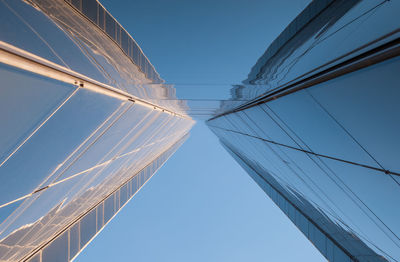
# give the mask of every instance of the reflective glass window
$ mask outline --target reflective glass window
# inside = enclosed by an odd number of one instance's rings
[[[83,246],[95,235],[96,231],[96,209],[94,209],[91,211],[82,218],[80,222],[80,245]]]
[[[0,40],[31,53],[58,64],[63,64],[62,60],[47,46],[53,42],[50,40],[52,36],[46,38],[47,42],[44,42],[40,35],[42,33],[51,32],[51,35],[56,35],[62,39],[66,39],[63,33],[60,33],[58,28],[53,23],[49,23],[49,19],[33,8],[25,3],[20,1],[9,1],[5,2],[3,0],[0,4],[0,23],[2,26],[0,32]],[[20,13],[17,16],[14,12]],[[43,28],[37,28],[38,26]],[[41,29],[47,29],[44,31]]]
[[[117,23],[115,23],[116,27],[116,34],[114,39],[120,46],[121,42],[121,26]]]
[[[42,254],[42,261],[63,262],[69,261],[68,260],[68,230],[61,235],[54,239],[48,246],[43,249]]]
[[[135,194],[138,188],[138,181],[137,174],[136,176],[132,178],[132,190],[133,194]]]
[[[332,261],[349,262],[351,261],[349,257],[340,249],[336,246],[334,248],[334,256],[333,254],[334,260]]]
[[[126,184],[120,188],[120,207],[121,207],[125,204],[128,199],[128,184]]]
[[[114,39],[115,39],[116,29],[116,25],[115,21],[112,17],[107,11],[105,14],[105,21],[106,31],[109,36]]]
[[[139,66],[140,61],[139,56],[140,58],[140,50],[138,46],[135,42],[133,42],[132,51],[133,52],[132,57],[136,65]]]
[[[21,70],[0,64],[0,77],[4,83],[0,87],[0,121],[5,128],[0,128],[0,164],[7,159],[13,152],[20,145],[54,112],[55,112],[74,90],[74,87],[54,80],[49,79]]]
[[[98,25],[101,29],[105,30],[105,11],[100,5],[98,8]]]
[[[326,255],[325,255],[328,260],[330,261],[334,261],[334,250],[335,246],[331,240],[327,238],[326,243]]]
[[[99,231],[103,226],[104,214],[103,210],[104,212],[104,206],[102,202],[100,205],[98,205],[96,209],[97,209],[97,231]]]
[[[85,0],[83,1],[82,2],[82,11],[84,15],[85,15],[91,20],[95,23],[97,24],[97,16],[98,10],[97,12],[98,4],[96,0]]]
[[[79,10],[81,10],[82,4],[82,0],[71,0],[72,5],[78,9]]]
[[[2,204],[30,193],[47,179],[51,179],[49,176],[54,169],[54,163],[61,163],[99,126],[106,120],[109,115],[119,107],[122,101],[83,89],[81,89],[74,95],[34,134],[4,165],[0,167],[0,175],[5,179],[0,185],[0,199]],[[24,184],[19,182],[24,180]],[[27,172],[31,175],[26,176]]]
[[[69,259],[71,259],[79,252],[80,248],[80,235],[79,222],[78,222],[71,227],[69,231]]]
[[[41,255],[41,252],[38,252],[38,253],[26,261],[29,262],[40,262],[41,260],[40,261],[41,257],[40,259]]]
[[[115,198],[114,200],[115,194],[113,194],[105,200],[104,205],[104,223],[107,223],[111,218],[114,215],[115,211]]]
[[[129,55],[129,37],[127,33],[124,29],[121,29],[121,46],[125,53],[125,54]]]
[[[400,123],[397,119],[397,112],[400,112],[400,103],[397,102],[400,95],[398,71],[400,67],[400,58],[394,58],[358,71],[346,76],[340,77],[309,89],[309,93],[312,99],[315,99],[334,121],[337,121],[353,140],[360,144],[375,160],[372,164],[378,167],[383,167],[391,171],[400,172],[400,168],[398,158],[400,154],[400,139],[397,138],[400,131]]]

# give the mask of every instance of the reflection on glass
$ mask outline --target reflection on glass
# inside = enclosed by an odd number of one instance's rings
[[[4,84],[0,88],[0,122],[7,127],[0,129],[0,250],[0,260],[59,261],[68,261],[74,258],[184,141],[193,123],[183,109],[185,104],[176,100],[173,86],[165,85],[138,45],[118,22],[96,1],[35,0],[31,1],[4,1],[0,3],[0,19],[2,23],[0,37],[0,75]]]
[[[68,232],[64,232],[61,236],[57,237],[54,241],[51,242],[51,244],[44,248],[42,254],[42,261],[55,261],[59,262],[68,261]]]
[[[400,213],[396,207],[400,194],[400,175],[398,163],[400,126],[396,118],[399,111],[399,83],[398,69],[400,65],[398,42],[400,24],[395,13],[400,7],[398,2],[378,1],[313,1],[282,33],[271,45],[257,62],[242,85],[232,88],[233,99],[247,99],[251,101],[226,110],[210,119],[207,123],[228,151],[271,198],[329,261],[400,261]]]

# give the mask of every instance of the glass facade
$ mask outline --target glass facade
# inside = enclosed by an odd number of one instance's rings
[[[26,259],[29,261],[68,261],[74,259],[79,253],[102,229],[134,195],[148,180],[179,146],[184,142],[183,138],[159,156],[150,164],[143,168],[140,172],[135,174],[126,181],[118,188],[111,192],[93,207],[82,214],[75,221],[71,221],[65,228],[52,239],[38,247],[36,252]],[[35,223],[41,223],[40,219]],[[47,219],[44,216],[42,220]],[[18,235],[18,232],[13,233]],[[30,225],[33,227],[36,225]]]
[[[2,80],[0,87],[0,203],[0,261],[69,261],[75,258],[177,149],[185,140],[194,121],[181,110],[182,104],[172,102],[175,94],[171,87],[162,84],[162,80],[134,40],[97,1],[74,1],[54,0],[22,1],[0,1],[0,76]]]
[[[399,2],[389,1],[313,1],[282,33],[271,45],[255,65],[242,85],[233,87],[233,93],[236,98],[246,98],[252,100],[230,109],[206,121],[227,150],[326,258],[331,261],[400,261],[400,214],[397,203],[400,198],[400,176],[398,160],[400,146],[398,136],[400,128],[397,118],[399,108],[400,24],[396,14],[400,8]]]

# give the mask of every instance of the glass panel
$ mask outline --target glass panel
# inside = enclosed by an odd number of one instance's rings
[[[24,200],[19,200],[21,201],[17,201],[6,206],[0,208],[0,224],[2,224],[20,205],[23,201]]]
[[[310,96],[318,102],[330,115],[334,119],[372,156],[383,168],[400,173],[400,168],[398,158],[400,154],[400,140],[397,135],[400,133],[400,123],[397,119],[397,112],[400,112],[400,103],[397,102],[400,95],[400,80],[398,76],[398,68],[400,68],[400,58],[394,58],[367,68],[322,84],[309,89]]]
[[[145,73],[145,61],[146,63],[145,58],[143,54],[144,53],[140,53],[139,55],[140,59],[139,58],[140,63],[139,61],[140,70],[144,73]]]
[[[308,231],[308,227],[309,223],[308,219],[303,216],[302,214],[298,213],[300,215],[296,216],[298,217],[298,221],[297,225],[300,230],[304,233],[304,235],[308,236],[309,232]]]
[[[310,232],[309,235],[310,235],[310,239],[318,249],[323,255],[326,255],[326,237],[319,229],[315,228],[312,234],[312,236]]]
[[[115,37],[116,31],[115,33],[116,28],[116,24],[114,20],[108,12],[106,12],[105,15],[106,31],[109,36],[114,39],[115,39]]]
[[[120,190],[117,190],[115,193],[115,198],[116,196],[115,200],[116,210],[117,212],[120,208]]]
[[[105,11],[100,5],[98,8],[98,12],[99,16],[98,25],[101,29],[105,30]]]
[[[137,174],[132,180],[132,190],[133,194],[135,194],[138,188],[138,179]]]
[[[330,239],[327,239],[327,249],[326,258],[330,261],[334,261],[334,250],[335,246]]]
[[[29,262],[40,262],[41,260],[40,255],[41,257],[41,252],[38,252],[36,255],[26,261]]]
[[[125,54],[129,55],[129,37],[127,33],[124,29],[121,29],[121,46],[125,53]]]
[[[103,203],[102,203],[96,208],[97,210],[97,231],[98,231],[103,227],[104,213]]]
[[[121,26],[117,23],[115,23],[116,27],[116,35],[114,40],[120,45],[121,43]]]
[[[80,231],[79,226],[80,226],[79,222],[78,222],[71,227],[69,231],[70,236],[69,237],[69,258],[70,260],[75,257],[75,255],[79,252],[80,248]]]
[[[91,20],[95,23],[97,24],[97,12],[98,5],[96,0],[84,0],[82,3],[82,11],[84,15],[85,15]]]
[[[295,133],[297,137],[301,138],[302,142],[310,148],[314,152],[355,162],[367,165],[376,166],[376,164],[345,132],[307,93],[306,89],[267,103],[269,108]]]
[[[33,12],[27,18],[41,16],[39,12],[30,6],[20,1],[0,1],[0,22],[1,26],[0,35],[0,40],[29,52],[40,56],[55,63],[62,63],[59,57],[57,57],[41,38],[42,37],[32,30],[27,24],[26,17],[22,17],[21,14],[28,13],[27,11]]]
[[[56,174],[58,181],[69,177],[111,160],[118,156],[131,136],[135,136],[135,131],[138,133],[146,119],[146,115],[151,111],[147,108],[139,106],[133,106],[129,103],[127,106],[123,106],[113,113],[113,117],[108,120],[104,127],[97,132],[93,139],[88,141],[82,148],[81,152],[77,152],[72,159],[76,159],[65,169],[60,169],[60,172]]]
[[[82,248],[86,243],[88,243],[91,238],[95,235],[96,231],[96,224],[97,226],[96,219],[96,209],[94,209],[84,216],[80,222],[80,244]]]
[[[81,10],[81,5],[82,7],[81,0],[71,0],[72,5],[74,6],[79,10]]]
[[[127,184],[128,190],[128,198],[130,198],[131,197],[133,193],[132,192],[132,180],[133,179],[129,180]]]
[[[30,193],[51,178],[51,175],[55,167],[56,163],[60,163],[70,155],[101,123],[105,121],[110,114],[115,111],[121,103],[121,101],[82,89],[81,89],[44,125],[41,128],[35,135],[0,168],[0,175],[4,179],[0,186],[1,197],[0,202],[5,203]],[[24,180],[24,184],[19,182]],[[29,177],[25,175],[29,173]]]
[[[243,124],[250,126],[253,132],[248,132],[252,135],[258,136],[269,140],[295,147],[299,147],[290,131],[285,128],[284,124],[279,122],[279,119],[276,119],[271,110],[269,110],[268,105],[262,105],[253,107],[248,110],[242,112],[241,121],[242,119]],[[257,118],[257,121],[253,120]]]
[[[104,224],[106,224],[111,218],[114,214],[116,210],[115,207],[115,194],[113,194],[105,200],[104,205]]]
[[[120,192],[120,207],[121,207],[125,204],[128,199],[127,184],[125,184],[125,185],[121,187]]]
[[[0,128],[0,167],[9,156],[15,150],[48,118],[55,112],[75,89],[73,86],[39,76],[1,64],[0,65],[0,77],[3,83],[0,87],[0,123],[8,128]],[[0,201],[2,205],[4,201]]]
[[[334,248],[334,260],[332,261],[337,262],[349,262],[351,261],[349,257],[340,249],[336,246]]]
[[[49,245],[49,246],[45,247],[42,252],[42,261],[44,262],[48,261],[61,262],[68,261],[68,232],[69,231],[65,232],[60,236],[53,240]]]
[[[396,205],[400,196],[400,187],[389,175],[381,174],[376,171],[352,165],[344,164],[331,160],[324,160],[325,163],[332,169],[349,192],[347,201],[339,202],[343,208],[348,207],[346,214],[357,221],[351,221],[345,216],[342,217],[344,224],[352,225],[352,230],[357,234],[364,237],[375,246],[389,254],[396,254],[399,242],[397,237],[400,235],[400,226],[398,222],[400,215],[400,210],[396,208],[394,209],[387,209]],[[337,202],[336,195],[333,196]]]
[[[138,67],[140,62],[139,56],[140,54],[140,50],[137,44],[134,41],[133,46],[133,53],[132,57],[134,61],[134,62]]]

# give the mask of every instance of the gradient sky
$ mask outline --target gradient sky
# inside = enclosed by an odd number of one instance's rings
[[[218,140],[201,121],[191,131],[191,137],[116,217],[108,225],[75,261],[139,261],[143,262],[168,261],[174,262],[187,261],[325,261],[322,256],[292,223],[219,144]],[[252,67],[268,46],[309,2],[305,0],[265,1],[232,1],[224,0],[216,1],[144,0],[140,1],[102,0],[103,4],[136,40],[161,76],[168,83],[177,84],[177,95],[183,92],[195,95],[206,89],[208,95],[216,94],[221,90],[200,87],[237,84],[244,80]]]

